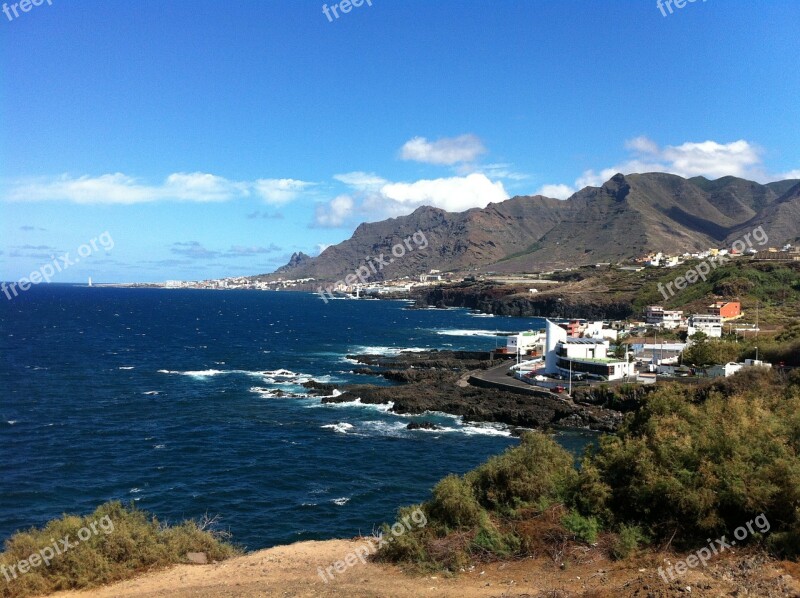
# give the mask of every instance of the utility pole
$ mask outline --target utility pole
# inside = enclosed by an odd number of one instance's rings
[[[652,363],[654,367],[654,369],[658,369],[657,368],[655,353],[656,345],[658,344],[657,339],[657,329],[654,329],[654,343],[653,348],[651,353],[652,357]]]
[[[568,394],[571,399],[572,379],[572,362],[570,358],[569,365],[570,363],[569,374],[569,387]]]
[[[756,301],[756,361],[758,361],[758,301]]]

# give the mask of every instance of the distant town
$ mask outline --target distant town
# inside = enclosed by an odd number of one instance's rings
[[[572,271],[574,267],[547,271],[512,275],[495,274],[491,272],[481,273],[445,272],[433,269],[416,277],[406,276],[388,280],[348,283],[340,281],[332,289],[342,298],[365,298],[384,295],[397,296],[410,293],[413,289],[469,281],[490,281],[523,284],[529,283],[547,286],[557,282],[546,278],[551,275]],[[595,268],[616,268],[622,271],[640,271],[646,268],[675,268],[689,261],[698,260],[718,261],[736,259],[743,259],[755,261],[800,262],[800,248],[788,244],[780,248],[771,247],[759,252],[752,248],[740,253],[732,248],[712,248],[699,252],[676,255],[654,252],[614,265],[607,262],[596,263]],[[271,276],[259,275],[230,277],[195,281],[169,280],[164,282],[138,283],[123,286],[144,286],[171,289],[215,289],[219,290],[242,289],[269,291],[294,290],[313,290],[315,283],[322,282],[312,278],[284,279]],[[532,294],[538,293],[541,289],[532,286],[528,291]]]

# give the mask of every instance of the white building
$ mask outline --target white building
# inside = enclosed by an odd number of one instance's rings
[[[695,333],[700,332],[711,338],[720,338],[722,335],[722,317],[718,315],[706,314],[696,314],[689,317],[688,338],[691,338]]]
[[[707,376],[711,378],[726,377],[731,376],[743,368],[744,364],[732,362],[729,362],[723,365],[716,365],[709,367],[706,371]]]
[[[646,320],[647,324],[669,329],[675,329],[682,325],[683,321],[683,311],[672,311],[666,310],[661,306],[654,305],[647,307],[646,316]]]
[[[674,364],[678,363],[681,354],[688,344],[684,343],[654,343],[650,344],[646,343],[638,344],[631,345],[636,360],[651,363],[655,365],[661,365]]]
[[[604,322],[600,321],[596,321],[587,323],[584,333],[584,337],[593,338],[605,338],[614,341],[618,339],[619,330],[610,329],[604,327]]]
[[[564,329],[547,319],[546,324],[545,353],[545,373],[550,374],[585,374],[592,378],[614,380],[635,376],[634,363],[623,360],[608,357],[609,341],[604,339],[581,338],[569,337]]]
[[[526,354],[530,351],[535,351],[543,346],[543,334],[540,332],[530,330],[507,336],[507,341],[506,352],[515,354],[519,351],[520,354]]]
[[[746,359],[744,363],[729,362],[723,365],[715,365],[706,369],[706,375],[711,378],[724,377],[729,377],[744,368],[751,367],[761,367],[772,368],[771,364],[760,360]]]

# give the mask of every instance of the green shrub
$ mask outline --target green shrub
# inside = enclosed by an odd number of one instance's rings
[[[520,507],[538,504],[550,504],[554,502],[566,502],[574,491],[578,478],[574,465],[574,457],[549,437],[540,433],[525,433],[519,446],[508,449],[502,454],[491,458],[485,463],[465,476],[474,489],[474,493],[481,505],[490,510],[511,514]]]
[[[482,513],[477,532],[472,542],[473,549],[477,549],[480,553],[488,553],[489,556],[496,557],[506,557],[514,554],[520,549],[520,539],[511,532],[502,532],[492,521],[487,513]]]
[[[4,598],[16,598],[37,594],[96,586],[129,578],[144,571],[185,561],[187,552],[205,552],[209,560],[217,561],[239,554],[239,550],[222,541],[219,534],[207,530],[193,521],[188,521],[173,527],[165,526],[145,512],[111,501],[99,507],[90,515],[83,517],[66,515],[60,519],[51,521],[42,528],[16,533],[5,542],[5,549],[0,555],[0,565],[9,568],[49,547],[62,538],[68,538],[72,548],[54,556],[48,565],[41,563],[28,572],[8,581],[3,577],[0,595]],[[93,523],[95,532],[86,539],[79,541],[79,531],[85,528],[90,531]]]
[[[477,524],[482,510],[476,499],[471,486],[464,478],[454,475],[449,475],[440,481],[433,489],[433,499],[427,506],[427,511],[434,526],[440,525],[447,529],[460,529],[471,528]]]
[[[639,526],[633,525],[622,524],[612,546],[612,556],[619,560],[624,560],[635,554],[638,550],[641,544],[647,544],[648,538]]]
[[[567,530],[573,534],[575,538],[588,544],[592,544],[596,543],[600,529],[599,521],[594,517],[584,517],[576,511],[572,510],[565,515],[561,520],[562,524]]]

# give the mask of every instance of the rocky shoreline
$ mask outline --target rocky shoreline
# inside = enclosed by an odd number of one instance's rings
[[[635,311],[631,301],[624,299],[613,299],[604,295],[543,293],[539,295],[521,295],[519,289],[512,286],[475,283],[466,283],[448,286],[436,287],[414,295],[414,308],[445,307],[459,307],[472,309],[484,313],[505,316],[530,317],[601,319],[621,320],[630,317]]]
[[[488,368],[499,363],[492,353],[447,351],[433,351],[427,352],[404,352],[397,355],[352,355],[348,357],[361,364],[352,371],[392,381],[393,385],[362,384],[339,387],[343,394],[322,397],[323,403],[343,403],[357,399],[366,404],[393,404],[393,412],[414,415],[433,411],[462,416],[465,421],[502,423],[517,429],[547,429],[551,428],[582,429],[610,432],[618,427],[623,417],[622,411],[600,404],[590,396],[584,396],[581,401],[573,403],[557,397],[525,395],[498,389],[475,387],[467,382],[470,372]],[[316,394],[332,394],[333,386],[309,382],[307,387],[315,389]]]

